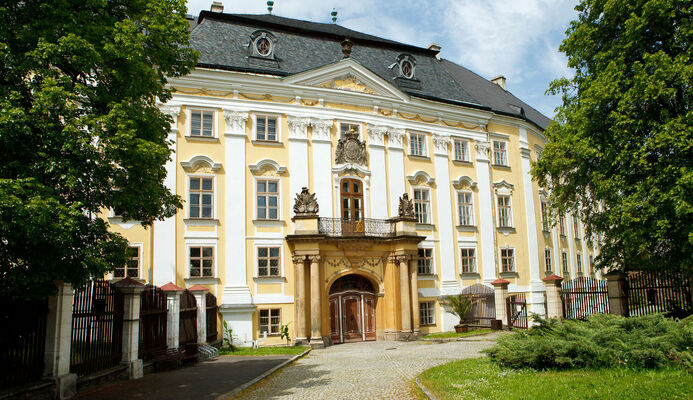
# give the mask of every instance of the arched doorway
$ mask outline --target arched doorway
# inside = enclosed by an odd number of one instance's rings
[[[338,278],[330,288],[330,333],[333,344],[341,343],[376,340],[375,322],[375,292],[373,286],[369,280],[359,275],[353,274]]]

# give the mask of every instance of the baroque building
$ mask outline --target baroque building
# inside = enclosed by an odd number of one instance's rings
[[[554,273],[567,277],[592,274],[591,263],[596,250],[582,237],[579,219],[561,215],[555,227],[548,222],[543,190],[531,180],[530,165],[540,154],[546,141],[543,132],[550,120],[505,90],[505,77],[489,81],[440,56],[441,46],[417,47],[356,32],[334,24],[322,24],[268,15],[225,14],[218,8],[191,19],[191,45],[201,53],[198,66],[190,75],[170,81],[175,96],[160,109],[174,118],[169,138],[175,151],[167,166],[166,186],[186,200],[178,214],[147,229],[111,214],[111,228],[130,240],[132,261],[114,276],[132,276],[160,286],[170,282],[185,288],[200,283],[217,296],[221,314],[241,346],[263,338],[263,344],[279,344],[279,326],[290,323],[291,337],[317,345],[361,340],[407,339],[413,335],[450,330],[459,321],[440,306],[439,297],[473,288],[493,291],[492,281],[508,280],[510,293],[525,293],[530,312],[545,314],[543,278]]]

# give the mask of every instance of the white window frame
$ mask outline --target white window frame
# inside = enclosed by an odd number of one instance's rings
[[[417,251],[417,274],[420,275],[435,275],[436,270],[435,267],[435,252],[433,247],[419,247]],[[421,259],[418,253],[419,250],[428,251],[430,251],[430,269],[429,267],[430,272],[426,273],[419,272],[419,262]]]
[[[461,274],[477,274],[478,272],[478,262],[477,264],[478,253],[476,247],[459,247],[460,262]],[[465,251],[470,251],[468,250],[473,250],[474,252],[474,256],[472,262],[472,269],[469,271],[464,271],[464,262],[463,264],[464,257],[462,256],[462,252]]]
[[[338,137],[337,138],[338,140],[342,138],[342,125],[356,125],[358,128],[358,138],[361,140],[363,136],[362,133],[362,123],[357,121],[343,120],[339,120],[337,124],[337,133]]]
[[[561,269],[563,274],[569,274],[570,272],[570,267],[568,254],[569,253],[564,250],[562,250],[561,255]]]
[[[254,255],[255,259],[255,270],[254,277],[262,279],[283,278],[283,247],[280,243],[274,244],[258,244],[256,243],[254,247],[255,251]],[[259,275],[259,255],[258,253],[260,248],[266,248],[268,249],[273,248],[277,248],[279,253],[278,275]],[[270,271],[270,267],[268,263],[268,272]]]
[[[496,194],[496,200],[497,222],[497,228],[514,228],[514,223],[512,201],[512,194]],[[505,207],[509,208],[508,219],[506,226],[501,224],[501,215],[499,201],[502,197],[508,199],[508,203]]]
[[[574,238],[576,239],[580,239],[580,222],[579,218],[577,214],[572,214],[573,224]]]
[[[581,252],[576,252],[576,273],[578,274],[582,274],[584,273],[583,269],[582,260],[582,256]]]
[[[268,311],[268,327],[267,336],[279,336],[282,323],[282,311],[281,307],[263,308],[258,309],[258,331],[261,336],[263,332],[261,328],[262,327],[260,318],[261,318],[260,311]],[[272,324],[271,325],[272,311],[276,311],[275,310],[279,312],[279,322],[276,333],[272,333],[270,332]]]
[[[282,143],[282,127],[283,123],[281,114],[261,112],[256,111],[252,113],[252,140],[257,142],[264,143]],[[276,132],[277,140],[273,141],[264,139],[258,139],[257,132],[257,117],[272,117],[277,119],[276,126]]]
[[[542,226],[542,230],[545,232],[549,232],[551,227],[550,224],[548,205],[547,201],[541,198],[540,203],[541,220]]]
[[[453,138],[453,153],[454,161],[467,162],[471,162],[470,147],[470,141],[467,139],[457,138]],[[462,148],[462,153],[460,158],[457,157],[457,146],[458,142]]]
[[[508,273],[517,273],[516,255],[516,251],[514,247],[506,246],[504,247],[500,247],[499,250],[499,259],[500,265],[499,265],[501,273],[501,274]],[[512,269],[507,271],[503,270],[503,250],[508,251],[508,250],[512,251],[512,259],[511,257],[512,265]]]
[[[131,277],[134,279],[143,279],[143,257],[144,259],[143,250],[143,246],[144,246],[143,242],[135,242],[129,243],[127,247],[131,247],[138,248],[139,259],[138,260],[138,273],[137,277]],[[127,274],[127,268],[124,272],[125,276],[121,277],[116,277],[115,272],[111,272],[112,279],[124,279],[129,276]]]
[[[186,138],[191,139],[218,139],[218,109],[210,107],[204,107],[192,106],[186,109],[186,114],[187,120],[186,127],[187,131],[186,134]],[[192,113],[196,111],[205,112],[212,112],[213,117],[212,124],[212,136],[192,135]]]
[[[492,161],[493,165],[498,166],[509,167],[508,146],[508,141],[506,140],[492,139]],[[497,162],[496,157],[496,143],[502,143],[504,146],[503,152],[504,156],[503,155],[504,160],[499,160],[505,162]]]
[[[186,275],[186,279],[216,279],[218,276],[218,261],[219,255],[216,241],[213,242],[209,241],[186,241],[185,248],[185,257]],[[213,248],[213,267],[212,276],[190,276],[190,247],[209,247]]]
[[[421,157],[428,157],[427,140],[427,134],[423,132],[413,131],[408,131],[409,153],[410,156]],[[421,154],[417,154],[412,151],[413,150],[412,143],[413,145],[412,136],[422,137],[423,139],[420,150]]]
[[[277,177],[258,176],[254,177],[253,184],[253,199],[254,219],[260,221],[282,221],[282,215],[281,198],[282,190],[281,179]],[[277,181],[277,219],[263,218],[259,218],[258,215],[257,197],[258,195],[257,188],[257,184],[259,180],[269,181],[267,180]]]
[[[417,217],[417,224],[432,225],[432,209],[431,211],[432,203],[432,199],[431,188],[427,187],[419,186],[415,186],[417,187],[412,187],[412,194],[411,198],[414,205],[415,211],[415,218],[416,216],[416,205],[417,203],[415,197],[415,191],[420,190],[428,192],[428,197],[426,211],[426,222],[420,222]]]
[[[185,175],[185,202],[188,203],[190,198],[190,178],[212,178],[212,188],[213,192],[212,199],[212,214],[210,218],[194,217],[190,217],[190,204],[186,204],[185,211],[186,219],[191,219],[205,221],[213,221],[217,219],[217,192],[218,194],[217,186],[217,182],[216,175],[212,174],[203,174],[191,173]]]
[[[588,261],[589,259],[589,274],[591,275],[595,273],[594,266],[594,256],[591,252],[589,255]]]
[[[545,260],[545,271],[553,271],[552,266],[553,266],[552,257],[552,252],[551,248],[546,247],[544,252]]]
[[[475,220],[474,215],[475,211],[474,202],[474,192],[467,190],[459,190],[456,192],[457,196],[457,204],[458,218],[458,222],[460,226],[475,226]],[[468,224],[463,224],[461,220],[462,218],[460,198],[460,194],[467,194],[470,196],[469,211],[469,219]]]
[[[566,221],[565,214],[561,214],[559,217],[559,234],[564,237],[566,236]]]
[[[420,325],[423,326],[431,326],[436,324],[436,312],[435,301],[419,301]],[[430,318],[427,320],[425,320],[423,313],[426,312]],[[426,307],[422,307],[423,303],[427,305]]]

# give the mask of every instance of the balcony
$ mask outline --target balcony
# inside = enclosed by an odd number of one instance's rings
[[[356,221],[352,220],[347,220],[339,218],[326,218],[320,217],[318,223],[318,229],[319,233],[331,237],[390,237],[394,236],[396,232],[395,228],[395,224],[392,220],[376,219],[370,219],[368,218]]]

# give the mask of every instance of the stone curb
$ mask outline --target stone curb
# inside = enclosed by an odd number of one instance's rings
[[[262,374],[248,382],[245,383],[229,392],[217,397],[217,400],[227,400],[233,398],[237,394],[251,386],[255,385],[257,383],[266,378],[275,372],[291,363],[308,354],[312,350],[309,348],[302,353],[293,357],[270,369],[266,371]]]
[[[455,338],[423,338],[418,340],[429,342],[436,342],[440,343],[449,342],[460,341],[464,341],[469,338],[485,336],[486,336],[491,334],[495,332],[485,332],[487,333],[483,333],[471,335]]]
[[[426,395],[429,400],[439,400],[422,384],[421,384],[419,379],[418,376],[415,380],[415,382],[418,388]]]

